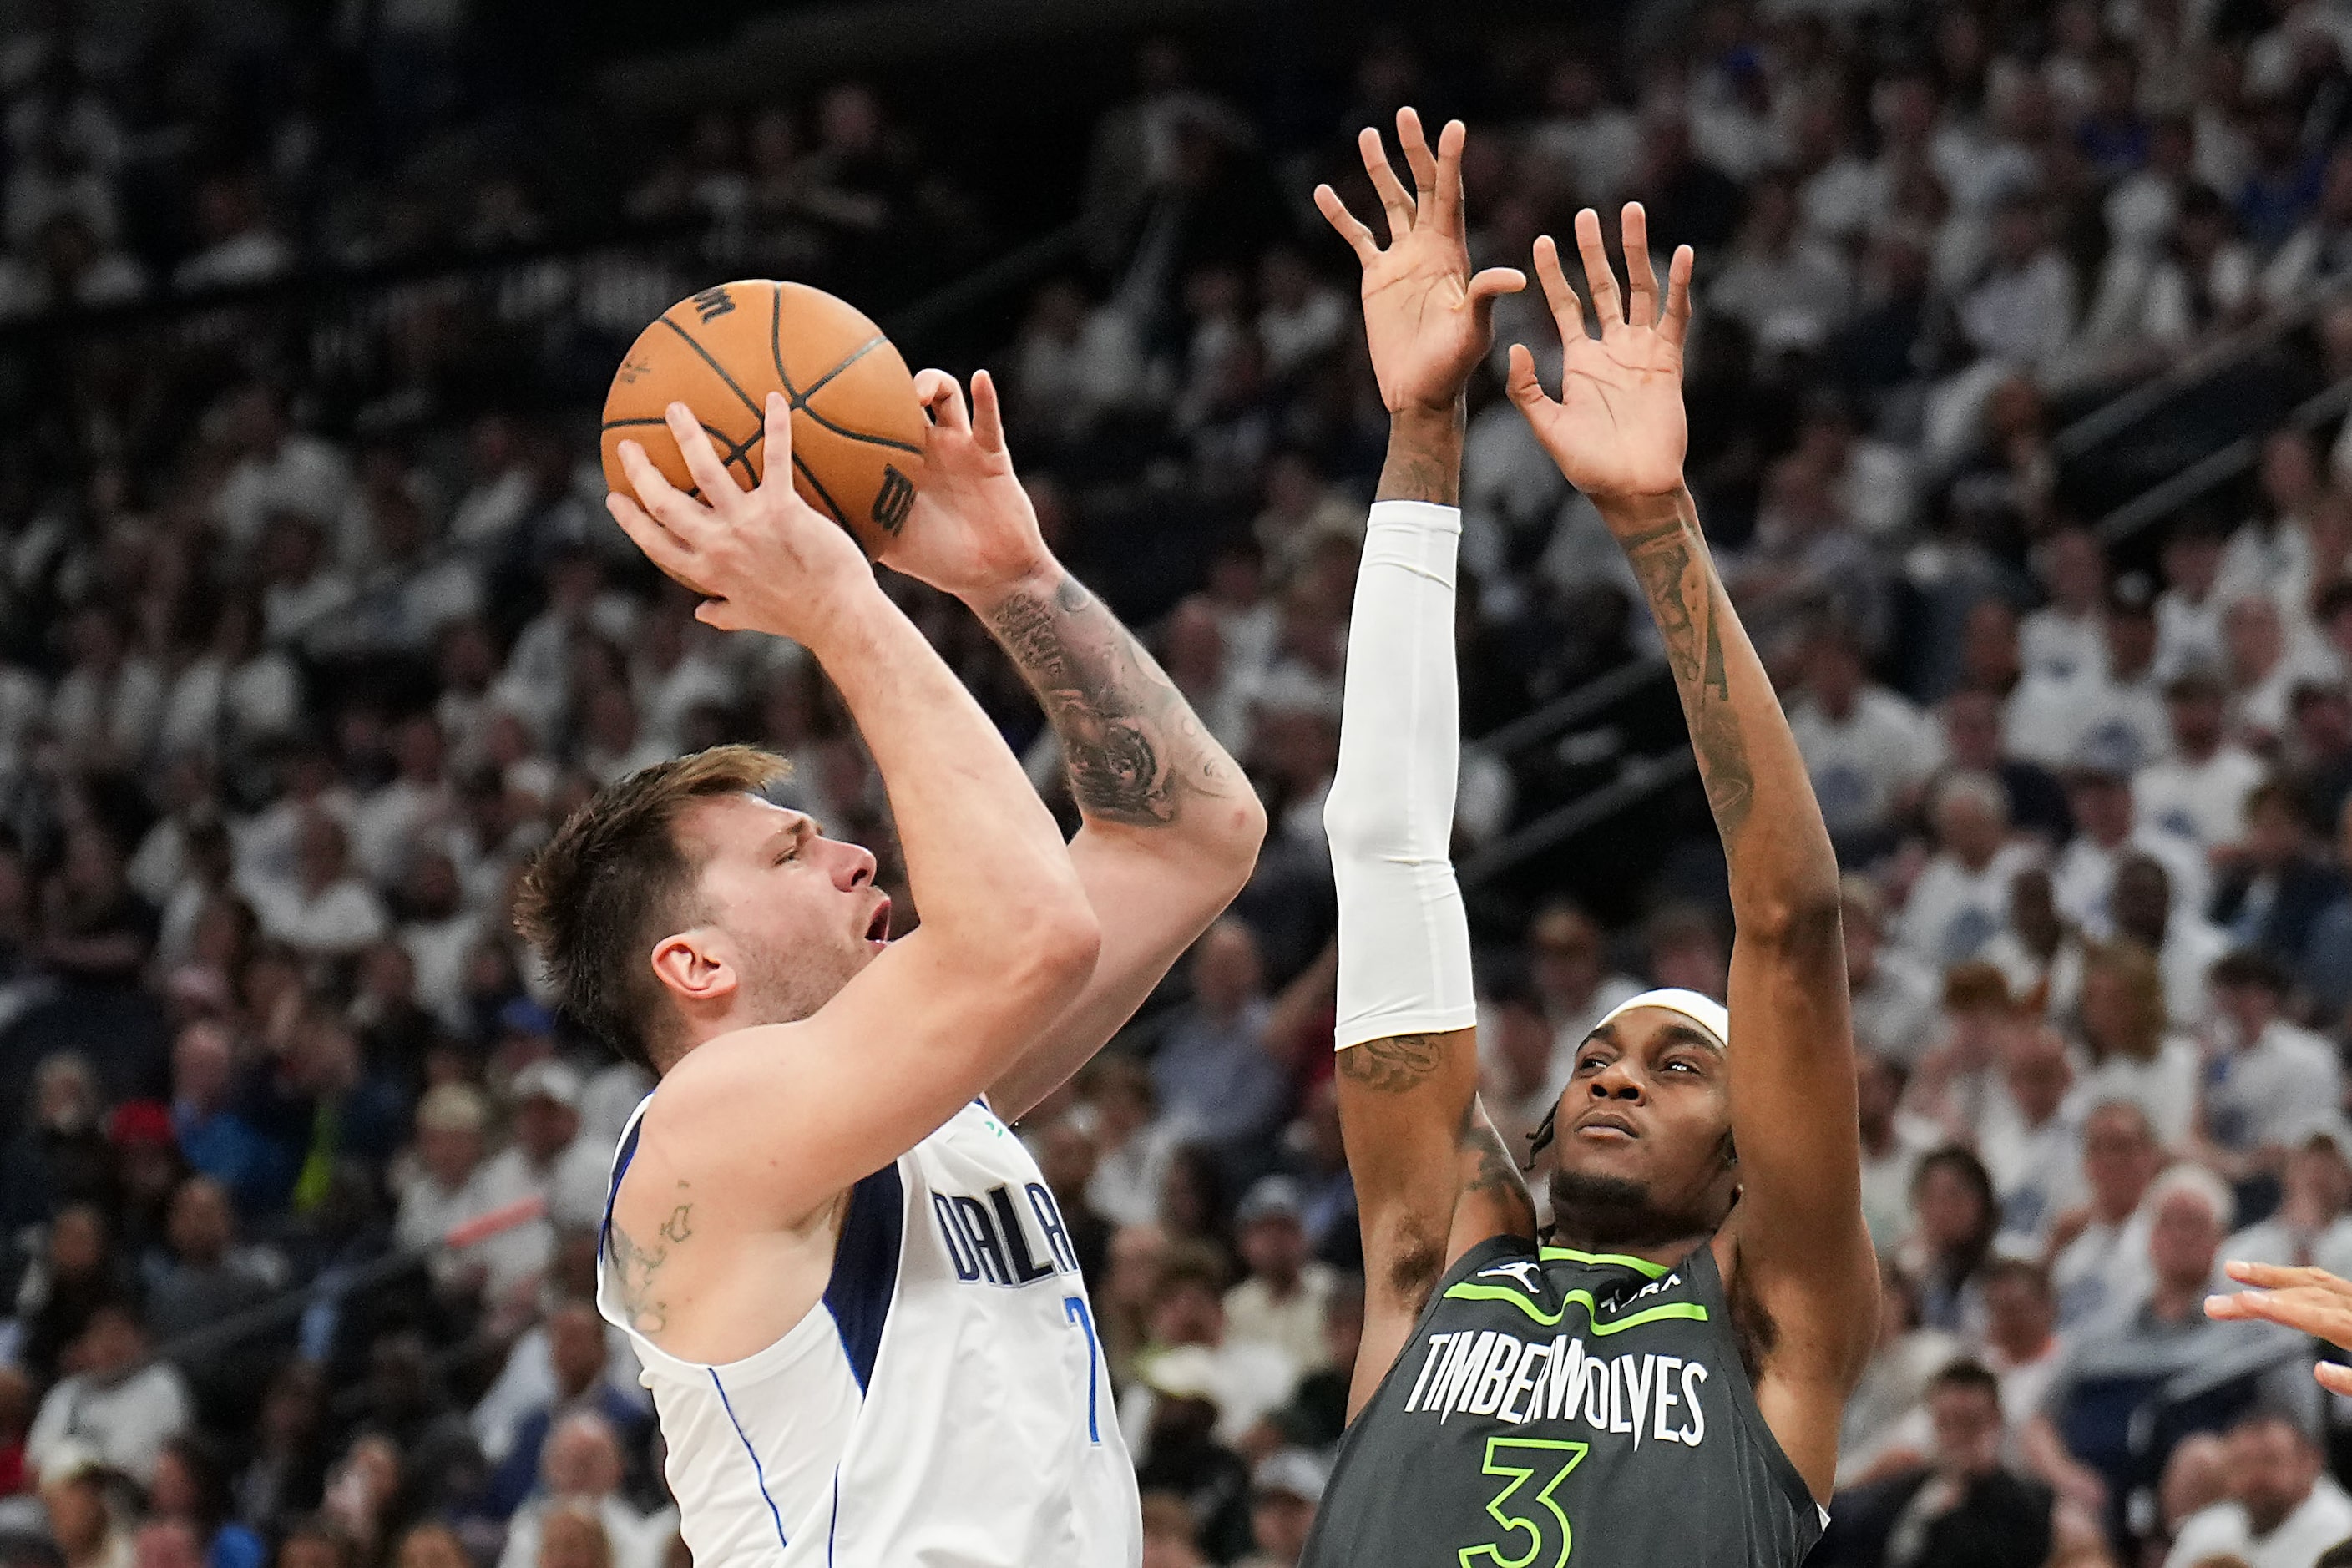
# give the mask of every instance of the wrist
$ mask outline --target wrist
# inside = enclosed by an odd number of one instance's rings
[[[1386,457],[1374,500],[1408,500],[1458,506],[1465,413],[1464,404],[1459,399],[1443,407],[1416,405],[1392,411]]]
[[[816,598],[823,609],[811,615],[804,600],[791,606],[795,613],[762,616],[751,624],[758,629],[799,644],[822,664],[828,664],[869,631],[877,616],[902,614],[870,573],[861,581],[845,581]]]
[[[1679,481],[1672,489],[1661,491],[1598,494],[1588,497],[1609,526],[1615,531],[1644,529],[1688,520],[1690,513],[1687,486]]]
[[[982,620],[988,622],[998,608],[1015,598],[1051,600],[1067,573],[1049,551],[1044,551],[1016,571],[992,576],[985,582],[960,592],[957,595]]]

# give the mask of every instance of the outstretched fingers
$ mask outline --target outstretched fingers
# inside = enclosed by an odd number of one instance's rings
[[[1454,119],[1443,126],[1438,141],[1434,195],[1429,211],[1433,221],[1445,233],[1458,239],[1466,239],[1461,163],[1467,132],[1462,121]]]
[[[1627,284],[1626,321],[1634,327],[1654,327],[1660,317],[1657,282],[1649,250],[1644,209],[1639,202],[1627,202],[1621,212],[1621,228]]]
[[[2294,1267],[2231,1259],[2224,1264],[2227,1276],[2237,1282],[2264,1289],[2283,1289],[2302,1287],[2328,1291],[2342,1298],[2352,1306],[2352,1283],[2315,1267]]]
[[[607,494],[607,510],[619,526],[657,568],[680,582],[687,582],[692,554],[677,534],[665,526],[648,507],[617,490]],[[635,470],[640,467],[650,473],[662,490],[674,497],[678,494],[664,480],[635,441],[624,441],[621,446],[621,461],[640,495],[646,495],[646,487]]]
[[[715,505],[731,495],[740,495],[742,488],[719,458],[706,431],[683,402],[671,402],[666,410],[666,420],[693,480],[706,500]]]
[[[981,369],[974,371],[971,381],[972,424],[977,443],[985,450],[994,453],[1003,452],[1006,447],[1000,400],[990,372]]]
[[[1439,160],[1433,153],[1416,111],[1407,105],[1397,110],[1396,121],[1399,142],[1414,180],[1416,213],[1428,209],[1436,197],[1439,187]]]
[[[1482,331],[1486,330],[1496,300],[1504,295],[1517,292],[1525,289],[1528,281],[1524,274],[1515,268],[1492,268],[1472,276],[1465,288],[1466,301]]]
[[[1536,272],[1565,346],[1586,335],[1582,305],[1565,276],[1555,241],[1548,235],[1538,236],[1534,246],[1534,262]]]
[[[763,405],[762,468],[761,489],[772,484],[788,488],[793,485],[792,437],[792,412],[790,403],[781,392],[772,391],[767,394]]]
[[[1658,326],[1659,335],[1678,351],[1685,345],[1691,319],[1690,282],[1695,263],[1695,253],[1690,246],[1678,246],[1670,261],[1667,291],[1664,312]]]
[[[1507,396],[1525,413],[1531,415],[1536,407],[1549,401],[1538,375],[1532,353],[1525,344],[1513,343],[1508,350],[1506,385]]]
[[[917,374],[915,384],[917,396],[935,427],[959,434],[969,432],[971,426],[961,390],[952,374],[942,371],[928,369]]]
[[[1360,263],[1368,266],[1379,257],[1381,249],[1371,231],[1351,213],[1331,185],[1325,184],[1317,185],[1313,195],[1316,206],[1354,252]]]
[[[1626,321],[1617,279],[1608,258],[1597,212],[1589,207],[1580,210],[1575,218],[1575,232],[1594,312],[1604,335]]]
[[[1367,127],[1360,133],[1359,145],[1366,171],[1384,208],[1391,245],[1400,240],[1413,227],[1415,211],[1413,202],[1394,172],[1378,131]]]

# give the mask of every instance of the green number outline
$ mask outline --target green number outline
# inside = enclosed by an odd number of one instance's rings
[[[1544,1550],[1547,1536],[1539,1521],[1529,1517],[1516,1517],[1504,1512],[1504,1505],[1538,1472],[1534,1468],[1498,1463],[1503,1449],[1522,1449],[1565,1453],[1568,1457],[1533,1499],[1558,1522],[1559,1533],[1559,1552],[1544,1568],[1564,1568],[1572,1542],[1571,1522],[1552,1494],[1584,1458],[1591,1446],[1580,1442],[1496,1436],[1488,1437],[1482,1473],[1507,1479],[1507,1483],[1486,1505],[1486,1512],[1507,1532],[1525,1530],[1531,1537],[1530,1546],[1522,1556],[1504,1557],[1499,1542],[1459,1549],[1460,1568],[1474,1568],[1482,1557],[1494,1568],[1530,1568]]]

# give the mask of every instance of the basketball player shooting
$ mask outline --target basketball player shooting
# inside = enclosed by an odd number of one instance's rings
[[[1860,1213],[1858,1137],[1835,863],[1807,777],[1770,685],[1713,570],[1681,472],[1686,433],[1680,387],[1691,254],[1675,254],[1662,311],[1639,206],[1625,209],[1623,305],[1592,211],[1576,220],[1598,338],[1544,238],[1534,262],[1566,344],[1563,396],[1545,396],[1526,348],[1512,349],[1508,392],[1568,479],[1593,500],[1636,571],[1663,637],[1727,858],[1737,927],[1727,1008],[1690,992],[1648,992],[1608,1016],[1577,1050],[1571,1079],[1537,1141],[1556,1147],[1551,1233],[1539,1241],[1527,1190],[1480,1107],[1468,931],[1448,854],[1458,759],[1454,625],[1464,385],[1488,348],[1491,300],[1525,284],[1516,271],[1468,272],[1459,172],[1463,129],[1447,124],[1433,155],[1409,109],[1397,127],[1416,189],[1403,188],[1375,131],[1362,132],[1363,157],[1388,218],[1385,249],[1327,186],[1317,202],[1362,262],[1366,329],[1392,429],[1361,563],[1349,644],[1340,763],[1325,813],[1340,898],[1337,1089],[1367,1254],[1367,1319],[1343,1437],[1305,1568],[1636,1568],[1800,1563],[1817,1538],[1832,1482],[1840,1412],[1875,1333],[1875,1268]]]
[[[681,404],[667,415],[700,499],[671,487],[632,441],[622,455],[635,497],[612,496],[612,513],[657,566],[708,596],[697,614],[711,626],[792,637],[817,658],[852,712],[885,780],[922,921],[897,942],[869,852],[762,798],[783,764],[754,749],[729,746],[647,768],[604,790],[568,821],[530,868],[518,912],[574,1016],[659,1076],[619,1146],[600,1258],[599,1306],[635,1341],[659,1414],[684,1539],[697,1564],[1134,1564],[1141,1553],[1137,1494],[1072,1243],[1044,1178],[1006,1127],[1095,1052],[1247,878],[1264,821],[1246,783],[1132,637],[1050,557],[1005,453],[992,385],[975,377],[976,425],[952,379],[930,371],[917,384],[929,410],[925,489],[887,560],[967,602],[1026,673],[1061,737],[1084,826],[1069,846],[982,710],[883,589],[854,541],[794,494],[784,400],[766,400],[766,480],[746,492]]]

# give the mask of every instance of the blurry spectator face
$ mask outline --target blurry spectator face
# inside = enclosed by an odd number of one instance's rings
[[[1948,1162],[1924,1164],[1914,1184],[1914,1205],[1919,1237],[1935,1252],[1953,1252],[1977,1239],[1990,1220],[1980,1192]]]
[[[1865,673],[1859,648],[1847,637],[1832,635],[1814,639],[1806,664],[1807,685],[1812,697],[1832,718],[1842,718],[1851,712],[1863,686]]]
[[[2084,1173],[2099,1214],[2112,1224],[2136,1210],[2160,1164],[2161,1153],[2145,1115],[2133,1106],[2103,1105],[2092,1113],[2084,1131]]]
[[[471,1568],[470,1561],[455,1535],[444,1526],[425,1525],[413,1529],[403,1538],[394,1560],[394,1568]]]
[[[124,1308],[107,1306],[95,1310],[77,1344],[78,1369],[104,1383],[132,1369],[142,1359],[146,1349],[146,1338],[136,1317]]]
[[[1985,599],[1971,608],[1964,623],[1961,651],[1964,685],[1976,690],[2004,692],[2017,680],[2020,669],[2016,615],[2008,605],[1993,599]]]
[[[1182,602],[1169,618],[1164,635],[1166,664],[1171,679],[1182,689],[1198,694],[1214,692],[1222,678],[1224,660],[1223,637],[1213,608],[1203,600],[1193,598]]]
[[[2007,832],[2006,817],[1993,804],[1972,790],[1948,790],[1939,796],[1935,812],[1937,834],[1940,847],[1967,867],[1981,867],[1990,863],[1999,852]]]
[[[2317,1449],[2291,1421],[2273,1415],[2263,1415],[2241,1423],[2226,1436],[2226,1468],[2231,1495],[2245,1510],[2253,1533],[2257,1538],[2270,1534],[2307,1498],[2319,1472]]]
[[[2031,867],[2013,877],[2010,885],[2009,913],[2011,926],[2032,952],[2046,954],[2054,951],[2063,935],[2063,923],[2055,908],[2053,889],[2047,870]]]
[[[436,1182],[448,1190],[464,1186],[483,1155],[483,1134],[478,1126],[465,1126],[448,1122],[431,1124],[420,1122],[416,1141],[419,1159]]]
[[[297,852],[298,870],[305,887],[313,893],[341,881],[345,870],[347,848],[345,837],[340,826],[323,812],[308,813],[298,835]]]
[[[2302,848],[2303,828],[2293,805],[2280,794],[2272,794],[2257,801],[2249,812],[2245,845],[2248,858],[2260,867],[2271,869],[2284,868],[2297,858]]]
[[[39,1125],[52,1132],[75,1133],[96,1123],[99,1099],[89,1067],[78,1057],[63,1055],[45,1058],[38,1070],[36,1107]]]
[[[2259,479],[2264,497],[2281,518],[2294,515],[2310,503],[2318,487],[2317,460],[2311,441],[2298,431],[2287,430],[2273,433],[2263,443]]]
[[[593,1516],[571,1509],[555,1509],[542,1515],[541,1544],[536,1568],[612,1568],[611,1546],[602,1523]]]
[[[577,1398],[594,1386],[606,1369],[607,1345],[602,1320],[595,1309],[584,1300],[563,1303],[548,1319],[549,1350],[557,1381],[566,1398]]]
[[[2210,987],[2216,1008],[2231,1024],[2241,1046],[2252,1046],[2277,1016],[2282,998],[2263,984],[2215,984]]]
[[[2207,757],[2221,741],[2226,715],[2226,695],[2215,686],[2201,683],[2177,690],[2167,699],[2167,714],[2177,748],[2193,757]]]
[[[1880,1143],[1891,1130],[1901,1095],[1901,1080],[1892,1063],[1874,1052],[1864,1051],[1856,1053],[1857,1097],[1860,1122],[1866,1142]]]
[[[1571,1012],[1580,1010],[1600,983],[1602,974],[1601,934],[1589,917],[1574,908],[1557,906],[1544,910],[1537,919],[1530,939],[1531,969],[1535,985],[1552,1005]]]
[[[2234,600],[2224,613],[2223,632],[2231,680],[2241,689],[2260,684],[2284,655],[2284,638],[2276,606],[2267,596],[2250,595]]]
[[[1955,767],[1984,774],[1997,772],[2002,759],[2000,712],[1998,700],[1986,690],[1963,690],[1946,700],[1941,712],[1943,733]]]
[[[1317,1512],[1314,1502],[1285,1489],[1266,1489],[1255,1494],[1251,1514],[1253,1534],[1258,1552],[1275,1563],[1293,1564],[1301,1557]]]
[[[2294,706],[2297,738],[2305,755],[2315,758],[2336,758],[2352,750],[2352,699],[2338,686],[2310,688],[2300,693]]]
[[[83,1279],[97,1272],[104,1265],[106,1229],[97,1209],[85,1205],[75,1205],[61,1211],[50,1226],[48,1248],[51,1271],[64,1279]]]
[[[2081,529],[2066,529],[2052,536],[2043,548],[2040,567],[2044,584],[2055,603],[2074,615],[2085,614],[2097,604],[2105,590],[2105,559],[2094,536]]]
[[[1307,1238],[1300,1219],[1289,1214],[1277,1214],[1260,1218],[1242,1230],[1238,1239],[1241,1254],[1252,1275],[1285,1285],[1297,1279],[1307,1258]]]
[[[134,1568],[204,1568],[204,1554],[199,1551],[193,1529],[186,1521],[177,1519],[161,1519],[142,1526],[136,1538],[134,1548]]]
[[[1091,1139],[1071,1118],[1065,1116],[1056,1119],[1034,1136],[1034,1152],[1049,1188],[1067,1205],[1081,1197],[1097,1164],[1097,1151]]]
[[[2158,626],[2151,609],[2142,605],[2110,605],[2102,623],[2112,673],[2119,679],[2133,680],[2143,675],[2153,662],[2158,642]]]
[[[2158,1282],[2177,1289],[2200,1289],[2211,1277],[2215,1256],[2222,1238],[2223,1222],[2203,1198],[2186,1191],[2168,1194],[2155,1210],[2150,1238],[2150,1256]]]
[[[1539,1091],[1549,1071],[1553,1045],[1552,1030],[1539,1008],[1524,1000],[1515,999],[1498,1003],[1491,1009],[1496,1061],[1507,1079],[1507,1089],[1516,1099]]]
[[[1154,1225],[1132,1225],[1120,1227],[1111,1237],[1106,1295],[1112,1305],[1125,1311],[1141,1311],[1148,1309],[1153,1298],[1169,1243],[1165,1232]]]
[[[530,1160],[542,1165],[563,1152],[576,1138],[580,1126],[579,1110],[547,1094],[533,1094],[523,1100],[515,1112],[514,1134]]]
[[[2013,1360],[2022,1360],[2038,1353],[2048,1342],[2054,1321],[2055,1304],[2046,1277],[2025,1269],[2005,1267],[1987,1277],[1983,1294],[1988,1321],[1987,1337],[1990,1344]]]
[[[2284,1183],[2289,1198],[2305,1212],[2332,1217],[2341,1214],[2352,1201],[2352,1165],[2332,1138],[2315,1138],[2291,1153],[2284,1167]]]
[[[559,1497],[603,1498],[618,1489],[623,1470],[621,1455],[611,1426],[599,1415],[582,1414],[567,1417],[550,1438],[542,1465],[548,1490]]]
[[[1153,1340],[1165,1346],[1201,1345],[1214,1348],[1223,1342],[1225,1322],[1221,1301],[1215,1291],[1201,1280],[1187,1279],[1163,1283],[1150,1319]]]
[[[2161,863],[2144,856],[2135,856],[2119,866],[2110,895],[2110,910],[2118,932],[2153,950],[2161,950],[2169,920],[2171,901],[2169,877]]]
[[[2175,1447],[2166,1464],[2158,1491],[2159,1510],[2168,1534],[2177,1533],[2179,1526],[2191,1515],[2230,1497],[2228,1447],[2223,1438],[2212,1433],[2196,1433],[2183,1438]]]
[[[2068,800],[2077,826],[2094,843],[2112,850],[2128,839],[2133,826],[2133,796],[2129,779],[2121,775],[2087,770],[2074,773],[2069,779]]]
[[[2029,1125],[2039,1127],[2056,1114],[2074,1079],[2063,1039],[2048,1026],[2023,1025],[2008,1030],[2003,1055],[2003,1075],[2010,1095]]]
[[[172,1198],[167,1231],[173,1250],[184,1263],[206,1268],[220,1261],[234,1237],[234,1220],[226,1194],[217,1182],[198,1175],[183,1182]]]
[[[1192,965],[1192,976],[1198,999],[1203,1010],[1214,1016],[1231,1017],[1257,996],[1263,981],[1255,941],[1246,927],[1234,921],[1221,921],[1202,939]]]
[[[1935,1468],[1946,1476],[1986,1476],[2000,1468],[2000,1450],[2003,1426],[1998,1396],[1993,1391],[1970,1384],[1949,1382],[1934,1384],[1927,1401],[1935,1440]]]

